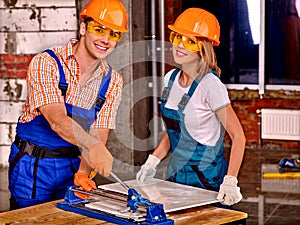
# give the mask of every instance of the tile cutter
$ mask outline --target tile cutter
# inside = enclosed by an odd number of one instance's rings
[[[90,191],[84,191],[75,186],[69,187],[65,196],[64,201],[57,203],[57,207],[64,210],[70,211],[114,223],[124,225],[136,224],[145,225],[155,224],[162,225],[174,225],[174,221],[167,219],[162,203],[153,203],[148,199],[142,197],[135,189],[131,188],[117,176],[112,171],[111,176],[129,192],[126,194],[114,191],[107,190],[100,188]],[[77,197],[74,192],[82,193],[88,196],[88,198],[83,200]]]

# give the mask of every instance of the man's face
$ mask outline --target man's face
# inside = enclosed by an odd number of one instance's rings
[[[115,48],[117,43],[120,39],[121,38],[121,34],[108,28],[104,27],[100,24],[94,21],[90,21],[87,23],[82,23],[81,25],[81,29],[84,29],[84,44],[89,54],[94,58],[104,58],[110,54]]]

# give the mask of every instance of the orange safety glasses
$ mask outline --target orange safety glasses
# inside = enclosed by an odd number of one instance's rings
[[[177,45],[178,46],[182,41],[183,45],[187,50],[195,52],[200,51],[199,42],[202,42],[200,41],[199,41],[195,38],[196,39],[192,39],[183,35],[180,34],[173,31],[172,31],[170,35],[170,41],[173,45]]]
[[[122,33],[121,32],[117,32],[105,27],[98,23],[94,21],[89,21],[87,25],[87,31],[94,34],[98,36],[105,36],[103,35],[108,34],[108,39],[112,41],[118,42],[121,38],[122,37]]]

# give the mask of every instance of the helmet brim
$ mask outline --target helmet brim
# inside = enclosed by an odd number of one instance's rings
[[[81,13],[80,16],[83,20],[87,18],[88,17],[92,18],[94,20],[100,24],[112,30],[122,32],[128,32],[128,29],[121,27],[111,23],[109,23],[103,20],[93,18],[93,17],[88,16],[83,13]]]
[[[179,27],[177,27],[173,25],[168,25],[168,28],[173,31],[185,36],[190,37],[188,36],[192,37],[190,36],[197,37],[202,37],[207,38],[207,36],[206,35],[202,35],[198,33],[192,32]],[[211,40],[213,41],[213,46],[218,46],[220,42],[215,40]]]

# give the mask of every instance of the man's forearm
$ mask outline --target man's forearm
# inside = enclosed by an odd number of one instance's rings
[[[91,135],[84,130],[80,125],[67,115],[64,103],[55,103],[40,107],[39,109],[50,125],[53,130],[62,138],[68,142],[75,145],[88,150],[90,146],[95,145],[93,144],[99,143],[99,139],[96,137]]]

